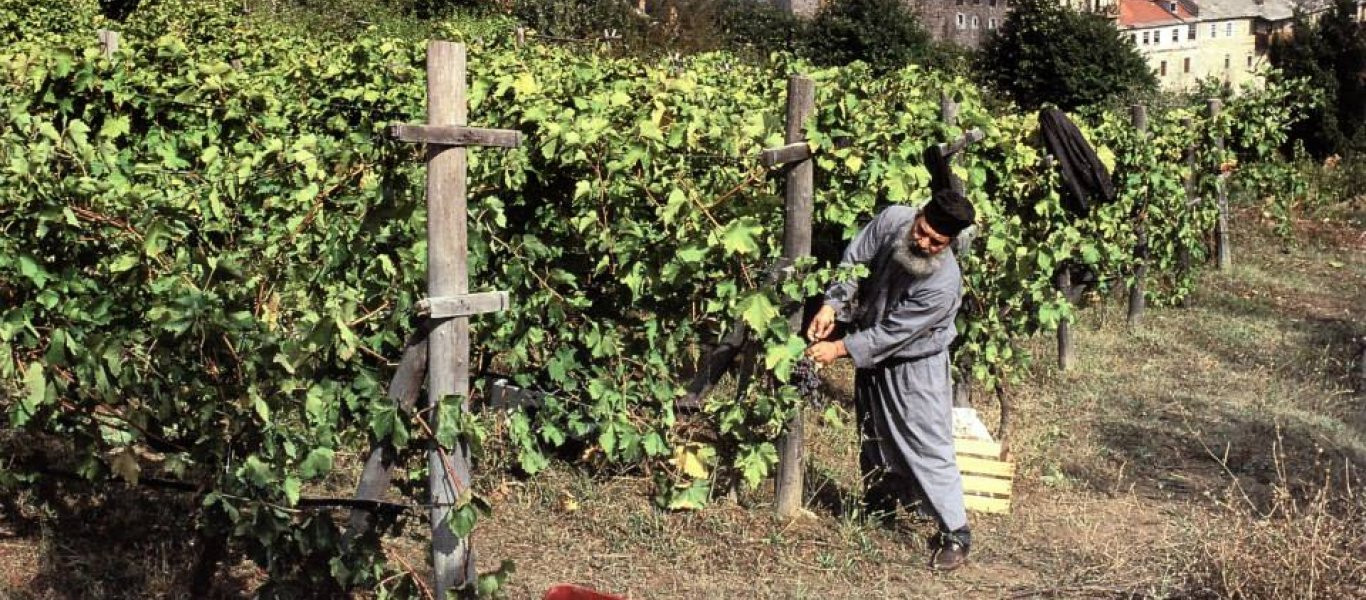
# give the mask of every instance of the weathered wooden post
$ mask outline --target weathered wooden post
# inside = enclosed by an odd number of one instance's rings
[[[953,403],[955,407],[967,408],[971,406],[971,378],[966,375],[967,369],[961,368],[953,375]],[[940,118],[944,124],[951,127],[957,124],[959,106],[948,92],[942,92],[940,98]],[[950,177],[950,185],[957,183],[956,178]]]
[[[422,125],[394,125],[388,134],[399,141],[427,144],[428,261],[428,298],[417,307],[430,321],[427,336],[427,417],[434,432],[438,427],[440,402],[451,397],[460,398],[463,410],[469,411],[469,316],[506,309],[509,301],[506,292],[468,294],[466,178],[467,174],[466,146],[516,147],[522,140],[518,131],[482,129],[467,126],[466,50],[464,44],[434,41],[428,42],[427,71],[428,124]],[[429,462],[434,594],[443,599],[449,589],[462,587],[476,580],[474,554],[468,541],[456,536],[447,522],[471,480],[468,450],[462,442],[451,448],[442,448],[434,439]],[[382,470],[382,460],[375,460],[371,460]]]
[[[1217,200],[1218,218],[1216,226],[1217,263],[1220,270],[1231,270],[1231,255],[1229,225],[1229,211],[1227,193],[1225,182],[1226,175],[1222,170],[1217,175]],[[1222,107],[1222,102],[1216,98],[1208,99],[1208,114],[1212,121],[1218,116]],[[1223,136],[1215,136],[1214,141],[1215,147],[1222,153],[1225,147]]]
[[[106,58],[113,57],[111,56],[119,50],[120,36],[119,32],[105,29],[98,29],[97,33],[102,55]]]
[[[1187,168],[1187,175],[1184,182],[1184,186],[1186,198],[1186,210],[1189,211],[1199,204],[1196,187],[1196,148],[1194,142],[1185,149],[1184,158]],[[1184,276],[1192,271],[1190,247],[1181,243],[1178,247],[1177,263],[1179,272]],[[1192,130],[1194,126],[1193,117],[1183,117],[1182,124],[1186,131]],[[1184,306],[1184,297],[1180,302]]]
[[[805,158],[796,161],[788,167],[785,184],[786,201],[783,246],[783,258],[789,264],[810,255],[813,205],[814,169],[803,128],[804,122],[814,111],[814,81],[807,76],[794,75],[789,79],[787,93],[786,137],[787,147],[802,146],[796,150],[805,149]],[[802,505],[804,459],[803,442],[803,410],[800,406],[787,425],[787,432],[780,442],[780,460],[778,477],[776,483],[776,511],[780,516],[789,517],[795,515]],[[799,307],[788,317],[792,331],[799,332],[803,321],[803,311]]]
[[[1058,368],[1062,371],[1070,370],[1073,363],[1073,349],[1069,322],[1065,319],[1060,319],[1057,329]],[[1069,265],[1065,263],[1058,266],[1054,281],[1055,288],[1066,298],[1070,300],[1073,294],[1073,289]],[[1054,165],[1054,157],[1050,154],[1046,154],[1043,158],[1043,165],[1046,172],[1052,172]]]
[[[520,26],[515,29],[515,34],[516,46],[520,47],[524,46],[526,42],[525,33],[525,28]]]
[[[1058,368],[1062,371],[1070,370],[1074,363],[1073,347],[1069,321],[1060,317],[1057,332]],[[1066,296],[1070,296],[1072,292],[1072,285],[1070,269],[1065,265],[1058,269],[1055,279],[1055,286]]]
[[[1147,210],[1147,194],[1137,202],[1133,210],[1132,217],[1136,237],[1134,279],[1130,288],[1128,308],[1128,322],[1131,327],[1136,327],[1141,320],[1145,309],[1145,294],[1144,285],[1147,274],[1147,263],[1149,252],[1146,228]],[[1145,106],[1135,103],[1131,108],[1132,123],[1140,138],[1146,138],[1147,115]]]

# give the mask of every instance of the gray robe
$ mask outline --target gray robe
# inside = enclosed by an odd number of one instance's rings
[[[891,206],[880,213],[850,242],[841,263],[868,265],[870,275],[859,281],[837,282],[826,292],[826,301],[849,327],[843,342],[856,367],[855,396],[862,438],[860,461],[867,477],[877,477],[882,470],[916,483],[947,532],[967,525],[963,501],[961,476],[956,465],[952,436],[952,384],[949,372],[948,349],[956,335],[954,321],[961,302],[961,273],[951,249],[943,250],[941,267],[928,277],[915,278],[891,257],[897,237],[906,235],[918,211],[906,206]]]

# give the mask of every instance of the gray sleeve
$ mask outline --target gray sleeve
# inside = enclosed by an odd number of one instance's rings
[[[886,316],[872,327],[852,333],[844,338],[845,347],[857,368],[869,368],[895,355],[899,350],[915,340],[930,333],[933,327],[943,322],[954,308],[956,298],[951,290],[932,288],[920,290],[900,300]]]
[[[860,264],[867,265],[876,257],[881,241],[885,237],[884,233],[887,211],[884,210],[872,219],[854,238],[847,247],[842,257],[840,267],[845,268]],[[828,288],[825,294],[825,304],[834,308],[840,321],[848,321],[849,317],[847,309],[857,292],[857,281],[850,280],[834,282]]]

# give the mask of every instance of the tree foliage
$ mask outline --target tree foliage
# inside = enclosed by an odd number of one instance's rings
[[[1101,14],[1077,11],[1060,2],[1048,0],[1020,0],[1001,26],[986,40],[979,52],[976,66],[985,82],[1006,94],[1023,107],[1033,109],[1045,104],[1054,104],[1066,110],[1099,104],[1123,95],[1156,89],[1157,80],[1129,37],[1118,32],[1111,19]]]
[[[880,71],[893,70],[915,63],[925,63],[933,57],[935,46],[928,32],[921,26],[917,17],[902,0],[833,0],[823,6],[810,26],[810,57],[819,64],[842,65],[858,61],[866,62]]]
[[[1298,123],[1292,131],[1292,140],[1302,141],[1309,152],[1317,157],[1358,152],[1366,148],[1366,90],[1361,78],[1366,72],[1366,37],[1354,19],[1356,4],[1350,0],[1336,0],[1332,9],[1315,21],[1303,13],[1296,14],[1291,37],[1274,40],[1270,50],[1270,60],[1286,78],[1307,78],[1312,89],[1320,90],[1323,95],[1322,104],[1312,108],[1311,117]]]

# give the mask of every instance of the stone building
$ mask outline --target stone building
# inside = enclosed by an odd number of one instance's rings
[[[976,48],[994,30],[1001,26],[1013,0],[910,0],[911,7],[929,33],[938,41],[949,41],[970,48]]]

